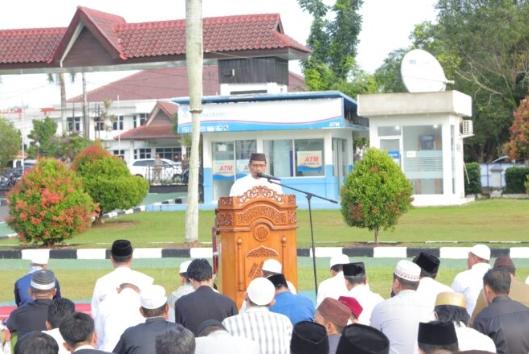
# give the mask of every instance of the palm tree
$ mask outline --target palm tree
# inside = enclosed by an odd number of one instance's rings
[[[64,73],[58,73],[56,74],[48,73],[48,82],[57,84],[60,88],[60,96],[61,100],[60,107],[60,120],[61,130],[64,136],[67,127],[66,116],[66,91],[64,77]]]

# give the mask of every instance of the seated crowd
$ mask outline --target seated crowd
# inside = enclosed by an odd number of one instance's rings
[[[234,301],[215,290],[212,267],[205,258],[182,262],[179,269],[181,285],[168,296],[162,286],[154,284],[153,278],[132,269],[132,246],[128,240],[115,240],[111,250],[113,271],[98,279],[94,288],[90,315],[76,311],[73,302],[59,295],[58,282],[53,272],[47,269],[47,259],[34,259],[30,273],[16,283],[15,290],[17,306],[5,323],[11,337],[15,354],[89,353],[146,354],[290,354],[403,354],[484,353],[529,354],[529,286],[517,279],[515,266],[509,256],[499,256],[490,267],[490,249],[484,245],[475,245],[469,252],[467,270],[456,275],[451,288],[435,280],[440,264],[439,257],[421,251],[413,260],[400,260],[394,269],[390,296],[387,300],[370,289],[364,262],[352,262],[343,254],[330,258],[330,278],[320,283],[315,307],[310,299],[298,293],[282,272],[281,264],[275,260],[264,261],[262,276],[254,279],[247,285],[245,301],[239,310]]]

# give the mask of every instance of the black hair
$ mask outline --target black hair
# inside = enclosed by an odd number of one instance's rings
[[[353,285],[360,284],[365,284],[366,280],[366,276],[364,275],[360,276],[345,276],[345,278],[349,283]]]
[[[337,264],[333,265],[330,269],[335,272],[337,273],[341,271],[343,271],[343,264]]]
[[[426,271],[421,268],[420,278],[421,276],[421,278],[425,277],[429,277],[435,279],[437,275],[437,271],[435,272],[430,272]]]
[[[434,307],[434,311],[436,315],[438,320],[442,322],[456,322],[454,323],[463,322],[466,326],[471,318],[466,310],[466,309],[458,306],[448,305],[439,305]]]
[[[418,343],[419,348],[426,354],[442,354],[447,353],[447,354],[456,352],[459,350],[458,343],[456,343],[458,342],[447,345],[434,345],[430,344]]]
[[[166,304],[165,304],[160,307],[155,309],[147,309],[143,307],[142,308],[142,312],[145,318],[157,317],[161,316],[164,314],[166,306]]]
[[[199,325],[197,329],[197,333],[196,337],[202,337],[207,336],[212,333],[216,331],[222,330],[226,331],[226,329],[222,324],[221,322],[214,320],[205,320]]]
[[[401,286],[401,288],[411,290],[417,290],[419,283],[418,281],[410,281],[397,276],[398,275],[393,274],[393,280],[398,279]]]
[[[156,336],[155,342],[156,354],[195,354],[195,337],[191,331],[178,324],[176,326]]]
[[[47,319],[50,324],[53,328],[58,328],[63,319],[71,315],[75,312],[75,307],[74,303],[70,300],[66,298],[58,298],[52,300],[48,309],[48,314]]]
[[[201,282],[202,281],[210,280],[212,277],[212,267],[206,259],[194,259],[189,265],[187,271],[187,275],[189,279]]]
[[[59,350],[58,344],[54,338],[47,334],[38,331],[30,332],[19,338],[14,348],[14,354],[57,354]]]
[[[91,336],[94,332],[94,321],[88,314],[77,312],[72,315],[65,318],[61,323],[59,327],[60,332],[65,342],[71,346],[76,347],[78,343],[89,341]]]
[[[111,255],[112,259],[117,263],[125,263],[132,259],[132,255],[124,256],[119,256]]]
[[[502,269],[507,271],[513,275],[516,275],[516,268],[512,260],[509,256],[501,256],[497,258],[496,257],[493,268],[496,269]]]
[[[484,275],[483,279],[483,283],[489,287],[497,294],[509,294],[511,282],[511,274],[506,270],[502,268],[496,269],[491,269]]]

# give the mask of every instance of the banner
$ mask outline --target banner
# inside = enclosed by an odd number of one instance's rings
[[[212,167],[213,177],[214,180],[224,180],[228,179],[233,180],[235,172],[235,164],[233,160],[215,160]]]
[[[322,159],[322,153],[321,149],[316,151],[297,151],[297,170],[298,174],[307,174],[314,175],[314,174],[318,175],[323,173],[322,168],[323,164]]]

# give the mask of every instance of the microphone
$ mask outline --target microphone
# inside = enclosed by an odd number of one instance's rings
[[[261,178],[265,178],[269,180],[272,179],[270,180],[275,180],[280,181],[280,178],[270,175],[259,172],[258,171],[257,176]]]

